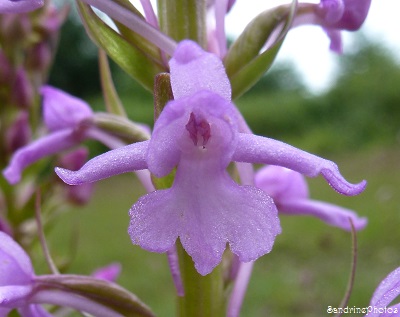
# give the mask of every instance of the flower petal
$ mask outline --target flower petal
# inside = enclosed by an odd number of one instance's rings
[[[189,136],[190,134],[188,124],[192,115],[200,119],[202,118],[211,125],[211,137],[207,144],[208,149],[214,148],[214,157],[220,157],[221,162],[227,166],[230,162],[234,147],[233,144],[237,129],[236,117],[233,105],[228,101],[219,95],[212,92],[203,90],[197,92],[191,96],[169,102],[163,111],[156,123],[152,137],[150,141],[147,159],[149,170],[158,177],[166,176],[178,163],[181,158],[182,153],[193,147],[193,140]],[[215,154],[216,150],[220,154]]]
[[[29,283],[33,274],[33,268],[30,260],[28,256],[24,250],[8,235],[0,231],[0,286],[11,285],[15,285]]]
[[[359,29],[364,22],[368,14],[371,2],[371,0],[343,0],[344,4],[344,12],[341,19],[335,23],[330,26],[335,28],[344,30],[355,31]]]
[[[65,129],[50,134],[39,139],[21,148],[14,153],[8,166],[3,171],[4,176],[10,184],[15,184],[20,181],[22,172],[26,167],[43,158],[57,153],[73,146],[79,142],[81,138],[77,135],[73,129]]]
[[[256,186],[264,191],[273,198],[275,202],[279,201],[299,199],[307,199],[309,196],[308,185],[303,175],[297,172],[280,166],[268,165],[257,171],[254,180]]]
[[[77,171],[72,171],[56,167],[55,171],[60,178],[66,183],[70,185],[78,185],[93,182],[116,175],[137,170],[146,169],[147,165],[145,158],[149,141],[145,141],[136,143],[107,152],[88,161],[82,168]]]
[[[43,97],[43,114],[45,123],[48,129],[52,131],[68,128],[74,128],[81,122],[92,117],[93,113],[89,105],[82,100],[53,87],[49,86],[43,86],[41,89],[41,93]]]
[[[378,309],[387,307],[400,293],[400,267],[389,274],[379,285],[375,291],[372,298],[370,302],[370,306]],[[367,315],[371,317],[375,317],[382,316],[378,312],[372,312]]]
[[[53,315],[48,312],[43,308],[39,305],[33,304],[29,305],[27,305],[18,309],[18,311],[22,317],[53,317]]]
[[[270,251],[274,242],[276,235],[281,232],[276,208],[271,198],[257,188],[250,186],[240,186],[233,182],[225,171],[208,170],[208,166],[197,166],[190,170],[181,164],[178,168],[174,184],[172,188],[151,193],[141,198],[137,203],[133,205],[130,212],[131,220],[129,232],[133,243],[138,245],[147,250],[157,252],[166,252],[174,244],[178,235],[184,248],[193,259],[198,272],[203,275],[210,273],[220,262],[227,243],[229,243],[232,252],[238,255],[241,261],[246,262],[254,260]]]
[[[21,13],[25,12],[32,11],[44,5],[44,0],[2,0],[0,3],[0,13]]]
[[[215,55],[205,51],[195,42],[188,40],[184,40],[179,43],[172,58],[169,63],[171,75],[171,82],[174,98],[178,99],[183,97],[190,96],[201,90],[206,90],[218,94],[227,100],[231,100],[231,88],[230,83],[221,60]]]
[[[299,199],[301,200],[283,200],[276,202],[280,213],[295,215],[310,215],[318,218],[330,225],[338,227],[351,232],[350,218],[356,230],[361,230],[367,225],[367,219],[363,217],[359,217],[356,213],[351,210],[328,203],[312,200]]]
[[[336,164],[331,161],[324,159],[301,150],[279,141],[250,134],[239,133],[235,152],[232,159],[233,161],[268,164],[282,166],[294,170],[307,176],[312,177],[322,174],[331,186],[337,191],[342,194],[351,196],[359,194],[365,189],[366,181],[363,181],[358,184],[352,184],[347,182],[340,173]]]
[[[340,20],[342,17],[344,13],[345,9],[344,1],[342,0],[321,0],[320,4],[318,5],[318,9],[317,11],[320,16],[327,24],[331,24],[336,22]]]
[[[14,285],[8,286],[0,286],[0,308],[14,308],[22,305],[26,305],[28,298],[32,291],[32,285]]]
[[[329,28],[324,28],[324,30],[329,38],[330,40],[330,50],[336,53],[340,54],[343,52],[343,48],[341,32],[335,29]]]

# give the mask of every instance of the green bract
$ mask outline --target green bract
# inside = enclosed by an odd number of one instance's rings
[[[132,42],[132,38],[138,37],[134,33],[124,28],[121,34],[118,33],[100,19],[88,5],[78,1],[78,7],[86,29],[93,41],[99,46],[104,49],[111,58],[126,72],[141,84],[146,90],[153,91],[154,76],[160,72],[166,71],[166,67],[162,66],[161,58],[156,62],[154,58],[154,52],[152,48],[152,44],[143,39],[135,41],[135,46]],[[147,42],[146,48],[142,45],[136,45],[136,43],[142,43]],[[130,37],[126,37],[129,31]]]
[[[243,32],[230,48],[224,60],[226,71],[232,86],[232,98],[235,99],[252,87],[271,66],[290,27],[296,12],[297,1],[294,0],[291,5],[280,6],[273,9],[264,11],[255,18],[249,23]],[[261,54],[260,51],[270,39],[274,42]],[[282,30],[276,35],[273,33],[282,25]]]

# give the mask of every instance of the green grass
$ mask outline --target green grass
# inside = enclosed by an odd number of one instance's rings
[[[337,308],[345,292],[351,261],[351,237],[349,233],[326,225],[319,220],[308,217],[281,216],[283,232],[277,239],[273,251],[257,261],[242,311],[242,316],[279,317],[283,316],[310,317],[325,316],[328,304]],[[133,175],[122,175],[98,183],[95,194],[90,204],[63,215],[49,237],[52,252],[57,260],[62,260],[70,242],[71,236],[79,232],[76,254],[68,272],[88,274],[98,267],[116,261],[123,265],[123,270],[118,282],[136,294],[160,316],[173,316],[175,311],[174,290],[165,255],[146,252],[131,244],[127,233],[129,208],[143,192]],[[314,199],[336,203],[355,210],[361,215],[368,217],[369,223],[366,229],[358,233],[358,264],[355,285],[349,306],[363,307],[368,305],[373,292],[380,280],[400,264],[400,200],[398,196],[400,185],[400,170],[398,166],[400,150],[375,148],[366,152],[329,157],[338,163],[344,176],[351,181],[357,182],[365,178],[369,182],[366,191],[358,197],[343,197],[331,189],[322,178],[310,179],[310,193]]]

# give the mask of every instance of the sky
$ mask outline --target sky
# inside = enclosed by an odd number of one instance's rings
[[[340,56],[329,51],[329,40],[321,28],[316,26],[302,26],[290,31],[277,58],[277,62],[288,60],[292,62],[297,68],[309,89],[316,93],[321,92],[328,88],[334,78],[337,61]],[[367,36],[373,40],[381,42],[389,48],[395,51],[400,52],[400,20],[398,17],[400,10],[400,0],[372,0],[370,11],[362,29]],[[289,2],[282,0],[237,0],[232,10],[226,20],[226,29],[228,34],[232,36],[237,37],[244,28],[247,23],[259,13],[268,8],[276,5]],[[344,32],[343,36],[344,44],[343,48],[344,54],[351,50],[352,40],[356,34],[349,32]],[[400,53],[395,58],[400,62]],[[308,2],[320,2],[312,0]]]

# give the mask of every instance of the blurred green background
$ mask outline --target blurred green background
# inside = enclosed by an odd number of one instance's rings
[[[400,265],[400,172],[399,168],[400,148],[400,88],[400,67],[387,50],[359,36],[352,54],[339,56],[339,76],[330,89],[319,95],[313,95],[307,89],[291,64],[278,64],[250,91],[237,102],[254,133],[277,139],[337,162],[343,175],[353,183],[367,178],[368,186],[364,193],[356,197],[343,197],[333,191],[322,178],[310,179],[310,191],[313,199],[323,200],[356,210],[360,215],[368,217],[369,223],[366,229],[358,233],[358,263],[355,283],[349,306],[367,307],[374,290],[381,279]],[[310,317],[324,316],[328,306],[338,307],[345,292],[351,261],[351,237],[349,233],[330,227],[314,218],[281,216],[283,232],[277,239],[273,251],[257,261],[242,310],[242,316],[260,316],[279,317],[283,316]],[[57,261],[65,260],[65,254],[73,254],[73,261],[67,272],[89,274],[98,267],[119,261],[124,267],[118,282],[139,296],[160,316],[173,316],[175,308],[174,290],[165,255],[148,253],[131,244],[127,233],[129,208],[144,191],[133,175],[122,175],[98,183],[91,204],[64,214],[49,236],[51,250]],[[69,20],[63,31],[60,48],[51,78],[52,84],[87,100],[96,110],[105,111],[99,90],[96,51],[80,28],[73,20]],[[152,97],[113,65],[113,70],[116,86],[131,119],[152,125]],[[90,144],[93,156],[102,149]],[[71,252],[71,241],[77,241],[75,249]]]

